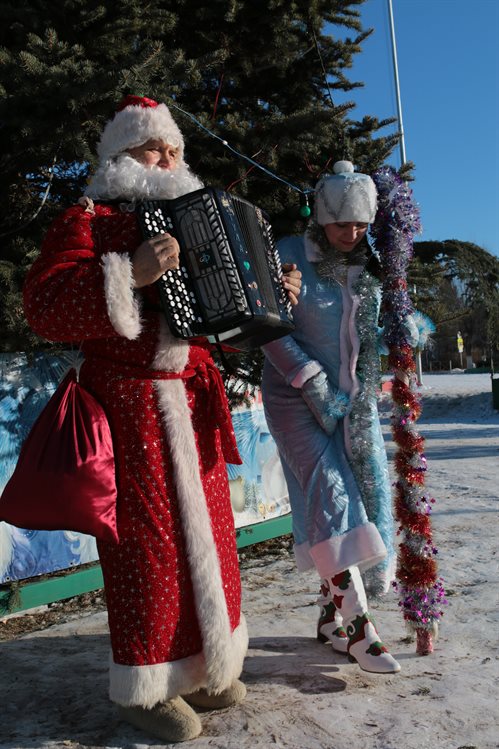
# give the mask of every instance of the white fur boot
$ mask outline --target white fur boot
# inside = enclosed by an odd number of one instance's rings
[[[183,695],[186,702],[192,705],[206,709],[220,709],[229,707],[237,704],[243,701],[246,695],[246,687],[240,680],[235,679],[229,687],[217,694],[210,693],[205,689],[201,689],[189,694]]]
[[[348,636],[348,654],[351,661],[357,662],[361,669],[369,672],[380,673],[394,673],[400,671],[400,664],[391,656],[386,647],[381,641],[374,625],[373,619],[368,612],[367,600],[360,573],[357,567],[352,567],[326,580],[331,592],[332,601],[343,618],[343,622]]]
[[[201,733],[202,727],[199,717],[182,698],[179,696],[158,704],[151,708],[146,708],[139,706],[118,706],[118,712],[121,719],[142,730],[148,734],[168,742],[181,742],[195,738]]]

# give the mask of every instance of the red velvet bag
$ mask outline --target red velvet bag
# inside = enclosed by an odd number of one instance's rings
[[[40,530],[69,530],[92,535],[103,541],[117,543],[115,462],[110,428],[102,406],[77,381],[76,371],[72,369],[60,384],[33,426],[21,449],[16,467],[0,498],[0,519],[23,529]]]

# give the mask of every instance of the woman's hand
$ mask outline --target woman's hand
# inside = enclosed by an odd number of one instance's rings
[[[282,284],[288,295],[289,300],[292,305],[297,305],[302,283],[301,279],[303,274],[298,270],[296,264],[287,263],[283,263],[282,267],[283,273]]]
[[[152,284],[160,278],[166,270],[174,269],[179,267],[179,246],[177,240],[169,234],[165,233],[144,241],[137,249],[132,256],[132,270],[136,289],[144,286]]]
[[[301,389],[302,396],[319,424],[328,435],[332,435],[336,428],[338,421],[346,416],[351,411],[351,402],[348,394],[333,386],[330,382],[325,372],[321,371],[312,377],[304,383]]]

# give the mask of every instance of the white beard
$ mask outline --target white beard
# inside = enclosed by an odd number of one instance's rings
[[[95,200],[112,200],[120,198],[127,200],[158,199],[172,199],[201,188],[203,184],[197,176],[193,174],[187,164],[182,160],[173,171],[162,169],[156,166],[145,166],[127,154],[121,154],[116,159],[110,160],[98,168],[85,191],[85,195]]]

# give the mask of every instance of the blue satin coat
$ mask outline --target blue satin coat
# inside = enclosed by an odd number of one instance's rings
[[[303,237],[289,237],[279,243],[279,253],[284,262],[294,262],[302,272],[302,287],[298,305],[294,309],[295,331],[290,335],[266,345],[262,389],[267,422],[279,450],[288,486],[292,510],[296,560],[300,570],[316,566],[321,576],[334,575],[355,563],[373,577],[371,592],[381,592],[380,588],[386,589],[392,576],[393,548],[393,526],[390,485],[386,455],[375,399],[362,397],[363,385],[356,374],[361,343],[358,334],[358,315],[364,301],[356,294],[357,282],[363,268],[351,265],[341,286],[337,281],[321,278],[317,273],[317,264],[306,260]],[[331,385],[348,393],[353,401],[352,417],[346,417],[329,437],[318,423],[302,398],[300,389],[291,384],[304,368],[315,361],[326,371]],[[380,285],[373,280],[376,297],[370,301],[375,306],[374,323],[368,334],[378,341],[380,333],[377,321],[381,292]],[[362,433],[356,435],[352,427],[355,410],[362,408]],[[353,439],[361,440],[363,444],[352,444]],[[359,472],[355,462],[363,464]]]

